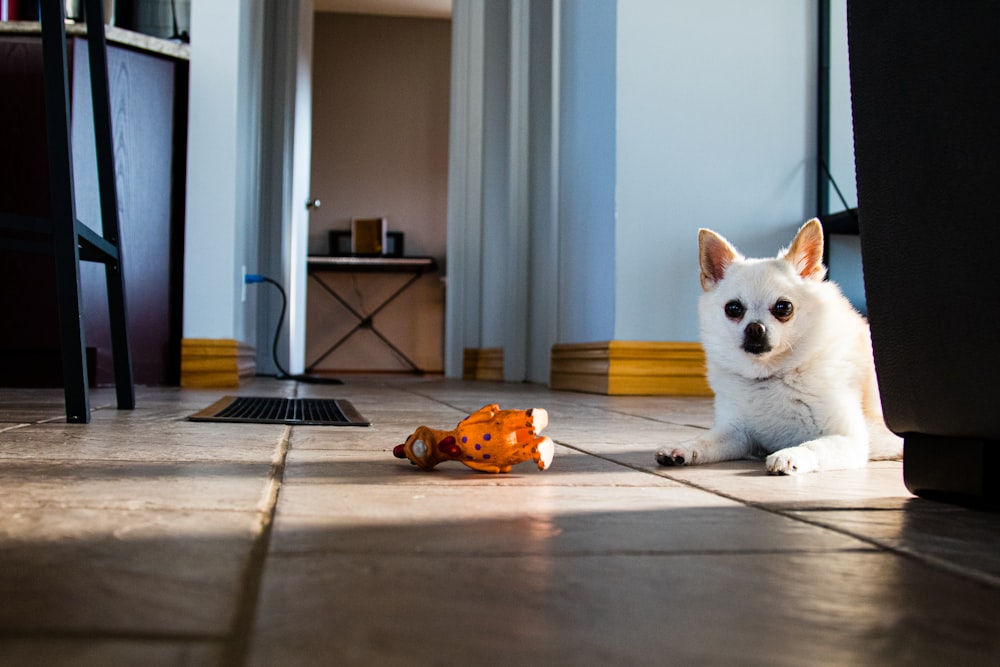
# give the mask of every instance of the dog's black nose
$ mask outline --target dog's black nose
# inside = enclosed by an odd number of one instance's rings
[[[748,324],[744,330],[743,345],[744,351],[756,355],[762,354],[771,350],[771,347],[767,337],[767,332],[763,323],[755,321]]]

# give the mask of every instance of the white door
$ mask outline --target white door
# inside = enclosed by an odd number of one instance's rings
[[[277,350],[278,361],[289,374],[302,374],[305,362],[306,270],[310,191],[312,117],[311,83],[313,28],[313,0],[268,0],[264,11],[263,88],[261,115],[262,153],[262,172],[260,180],[260,223],[257,243],[260,272],[275,278],[284,286],[287,296],[287,307]],[[279,371],[271,361],[274,323],[280,308],[278,295],[267,289],[262,295],[263,310],[269,316],[257,318],[258,366],[265,374]]]
[[[289,300],[289,373],[302,374],[305,362],[307,274],[306,270],[309,230],[309,214],[313,200],[310,190],[312,127],[312,50],[314,9],[313,0],[299,0],[296,19],[297,35],[297,47],[292,92],[294,125],[292,134],[291,161],[291,223],[289,245],[291,262],[288,268]]]

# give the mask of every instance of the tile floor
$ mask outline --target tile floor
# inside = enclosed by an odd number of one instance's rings
[[[370,428],[298,427],[193,423],[184,418],[228,392],[140,388],[135,411],[115,411],[113,390],[97,390],[91,425],[64,424],[60,390],[0,390],[0,665],[883,665],[1000,665],[1000,516],[913,498],[902,485],[900,463],[797,477],[769,477],[752,461],[679,469],[658,468],[652,458],[658,445],[690,436],[711,423],[711,403],[705,400],[600,396],[551,391],[539,386],[349,375],[345,386],[314,386],[257,379],[238,394],[345,397],[375,423]],[[390,453],[419,424],[450,429],[466,414],[491,401],[510,408],[545,407],[557,449],[552,469],[540,473],[529,461],[503,477],[478,473],[454,463],[424,473]]]

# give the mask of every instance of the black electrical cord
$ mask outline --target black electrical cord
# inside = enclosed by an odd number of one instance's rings
[[[284,317],[287,309],[287,295],[281,284],[271,278],[257,274],[247,274],[244,281],[249,284],[263,282],[269,283],[277,288],[281,297],[281,309],[272,344],[272,359],[278,371],[275,379],[297,381],[306,383],[321,384],[344,384],[340,379],[302,374],[290,374],[281,364],[278,357],[278,347],[280,334],[283,324]]]

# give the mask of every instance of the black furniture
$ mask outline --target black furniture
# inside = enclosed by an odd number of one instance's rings
[[[88,51],[91,74],[94,126],[102,227],[100,235],[77,220],[72,163],[69,90],[64,13],[64,3],[51,1],[40,2],[44,67],[44,99],[47,151],[40,146],[33,152],[44,153],[50,196],[47,203],[32,210],[0,211],[0,246],[11,250],[51,255],[55,276],[67,422],[85,423],[90,421],[89,385],[80,282],[80,260],[105,264],[118,409],[133,409],[135,401],[125,308],[125,292],[122,268],[107,65],[101,0],[87,0]],[[20,174],[16,172],[17,160],[39,166],[38,155],[17,155],[8,153],[5,174],[7,190],[15,189],[17,177],[45,176],[26,169]],[[18,127],[6,127],[3,132],[18,132]]]
[[[185,222],[189,49],[185,46],[108,26],[106,34],[121,247],[126,256],[123,277],[127,286],[126,305],[133,377],[137,385],[175,386],[179,385],[183,308],[183,265]],[[0,128],[17,128],[3,133],[3,149],[0,153],[0,211],[38,217],[47,216],[50,196],[47,164],[42,35],[38,22],[0,23],[0,90],[17,104],[0,104]],[[0,311],[17,327],[0,327],[0,387],[63,387],[55,275],[50,258],[0,248]],[[70,85],[73,169],[76,217],[98,231],[102,230],[87,37],[83,24],[67,24],[67,56]],[[83,313],[91,386],[113,386],[116,380],[104,264],[96,262],[81,263]]]
[[[997,45],[1000,5],[988,0],[969,0],[958,4],[931,0],[850,0],[848,12],[851,76],[862,255],[870,323],[882,401],[888,426],[905,438],[904,471],[906,487],[920,496],[994,505],[1000,500],[1000,260],[996,251],[1000,248],[1000,132],[995,103],[1000,82],[1000,49]]]

